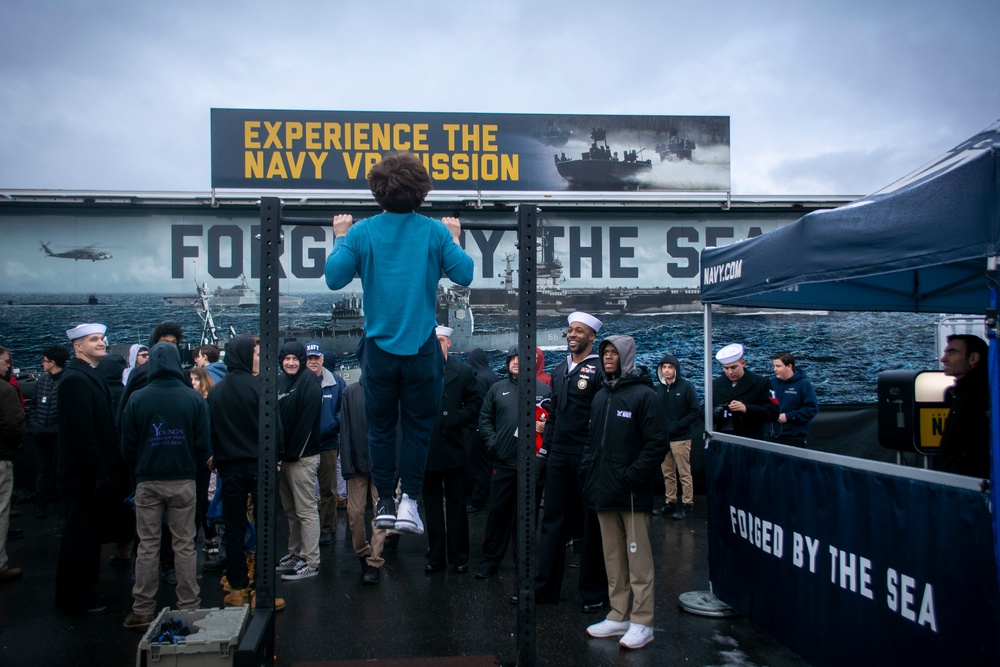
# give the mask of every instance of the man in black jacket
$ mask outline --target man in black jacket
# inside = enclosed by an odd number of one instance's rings
[[[54,477],[55,455],[58,436],[58,400],[57,393],[59,384],[64,375],[64,369],[70,358],[68,350],[60,345],[52,345],[42,350],[42,361],[43,373],[38,379],[28,415],[28,431],[32,436],[37,458],[36,495],[36,516],[41,519],[46,518],[48,513],[48,504],[56,500]]]
[[[713,381],[714,421],[714,430],[748,438],[763,439],[764,424],[778,418],[778,403],[771,389],[769,380],[746,369],[743,346],[739,344],[731,344],[724,347],[716,354],[716,358],[722,366],[724,373]]]
[[[166,342],[154,345],[150,351],[148,381],[145,387],[133,393],[122,416],[122,455],[135,474],[136,531],[139,539],[136,561],[132,611],[126,616],[124,624],[127,628],[146,628],[154,619],[159,576],[159,556],[162,527],[165,520],[169,529],[174,556],[177,604],[180,610],[194,610],[200,607],[200,588],[196,580],[197,556],[194,547],[196,535],[196,477],[199,463],[207,460],[210,446],[210,428],[208,406],[199,393],[185,384],[178,351],[174,345]]]
[[[493,385],[486,394],[479,417],[479,428],[486,450],[493,461],[492,480],[489,496],[490,504],[482,542],[482,561],[476,573],[476,578],[483,579],[495,576],[504,557],[516,525],[517,502],[518,444],[517,432],[521,416],[518,403],[518,346],[512,346],[507,353],[507,367],[509,376]],[[551,387],[535,379],[536,405],[549,402]],[[536,430],[545,422],[536,422]]]
[[[693,481],[691,471],[691,428],[698,420],[700,408],[694,386],[686,379],[682,377],[679,361],[673,354],[663,354],[657,369],[656,393],[664,407],[668,426],[670,446],[661,465],[665,483],[665,504],[653,510],[653,515],[664,515],[671,512],[674,519],[685,519],[690,515],[693,504]],[[678,474],[681,482],[681,503],[678,507]]]
[[[955,385],[945,392],[945,401],[949,408],[940,445],[940,451],[935,466],[937,470],[986,479],[990,478],[989,425],[990,400],[987,371],[988,347],[983,339],[973,335],[952,335],[947,337],[947,344],[941,359],[945,375],[956,377]]]
[[[424,512],[426,517],[429,552],[425,572],[429,574],[445,569],[449,562],[456,573],[468,572],[469,546],[469,531],[465,495],[465,468],[467,461],[465,430],[476,425],[483,399],[478,383],[471,367],[448,354],[451,343],[452,328],[439,325],[435,330],[445,360],[444,389],[440,404],[440,415],[431,434],[423,487]]]
[[[284,433],[285,443],[279,475],[279,493],[289,526],[288,553],[277,562],[276,569],[284,580],[300,580],[318,575],[320,560],[319,538],[320,534],[319,513],[316,498],[320,457],[320,444],[322,393],[320,378],[306,367],[306,348],[299,342],[287,342],[280,352],[282,371],[278,385],[279,412]]]
[[[56,608],[66,614],[105,614],[111,610],[99,601],[96,590],[99,575],[101,543],[107,541],[121,541],[119,525],[131,533],[125,521],[131,518],[124,503],[130,491],[128,476],[118,448],[119,437],[109,386],[95,368],[106,353],[105,325],[89,322],[67,330],[67,336],[72,342],[76,357],[69,361],[58,389],[57,487],[64,504],[65,517],[56,575]]]
[[[591,637],[622,637],[619,643],[623,648],[638,649],[653,641],[654,575],[652,551],[649,540],[649,515],[653,502],[652,480],[668,448],[668,429],[663,406],[652,389],[645,369],[635,367],[635,342],[630,336],[608,336],[599,347],[606,381],[593,400],[590,422],[589,443],[581,464],[585,498],[589,507],[597,512],[601,533],[611,609],[605,620],[586,628]]]
[[[210,390],[207,398],[211,417],[212,466],[217,470],[222,487],[222,511],[225,530],[224,542],[226,550],[226,577],[231,590],[224,599],[225,606],[240,606],[251,603],[247,565],[244,550],[244,538],[248,526],[247,509],[247,495],[251,497],[256,511],[261,511],[258,499],[259,382],[259,340],[253,335],[240,335],[227,342],[225,358],[227,369],[226,376]],[[280,428],[276,444],[276,454],[282,455]],[[285,602],[280,598],[275,598],[275,610],[283,608]]]

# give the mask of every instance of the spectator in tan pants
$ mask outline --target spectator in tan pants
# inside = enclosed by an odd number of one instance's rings
[[[674,355],[664,354],[657,368],[656,392],[665,410],[669,434],[670,447],[661,465],[665,486],[665,504],[655,508],[651,514],[659,516],[671,514],[674,519],[685,519],[690,515],[693,504],[693,484],[690,459],[692,442],[690,436],[691,427],[697,422],[700,412],[700,407],[694,387],[690,382],[681,376],[679,361]],[[678,475],[681,488],[681,503],[678,505]]]
[[[378,586],[384,561],[381,555],[385,542],[387,531],[372,524],[372,536],[369,544],[365,522],[365,509],[369,496],[374,507],[378,500],[378,493],[370,474],[371,467],[368,443],[368,430],[365,412],[365,401],[362,380],[358,383],[350,385],[345,389],[341,403],[341,458],[343,475],[347,482],[347,518],[353,546],[360,563],[363,583]]]

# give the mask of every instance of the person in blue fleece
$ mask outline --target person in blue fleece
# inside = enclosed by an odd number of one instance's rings
[[[775,420],[765,424],[765,439],[778,443],[801,447],[805,447],[809,431],[809,423],[818,413],[818,402],[813,386],[803,373],[795,368],[795,357],[789,353],[778,353],[773,356],[773,367],[775,375],[770,380],[773,394],[778,404],[778,414]]]
[[[376,527],[418,533],[420,526],[416,498],[422,487],[430,437],[437,421],[444,384],[444,359],[435,334],[437,286],[442,275],[465,287],[473,278],[473,260],[459,245],[461,226],[457,218],[445,218],[440,222],[415,212],[432,188],[430,177],[419,158],[410,153],[389,154],[368,173],[369,188],[384,212],[355,224],[351,215],[336,215],[333,221],[335,244],[325,264],[325,280],[331,291],[343,288],[359,275],[365,297],[366,335],[357,349],[364,380],[366,415],[368,422],[372,478],[379,494],[375,522]],[[402,494],[397,511],[394,501],[397,456],[396,433],[398,421],[403,430],[399,450],[399,477]]]

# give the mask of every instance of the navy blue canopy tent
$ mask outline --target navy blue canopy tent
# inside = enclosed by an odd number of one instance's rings
[[[757,307],[869,311],[940,312],[983,315],[988,306],[989,270],[995,269],[1000,222],[1000,171],[996,154],[1000,145],[1000,121],[915,172],[876,193],[836,209],[816,211],[777,231],[720,248],[706,249],[702,255],[702,302]]]
[[[1000,477],[1000,360],[998,356],[996,330],[998,244],[1000,240],[1000,121],[883,190],[836,209],[813,212],[774,232],[719,248],[706,248],[702,254],[701,296],[706,308],[706,329],[711,327],[711,304],[772,308],[949,313],[987,315],[989,337],[989,365],[992,400],[991,467],[992,507],[997,508]],[[993,512],[994,553],[1000,554],[1000,512]],[[706,349],[706,378],[711,376],[710,350]],[[706,331],[707,349],[712,338]]]

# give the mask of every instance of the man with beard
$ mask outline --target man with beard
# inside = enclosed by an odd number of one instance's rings
[[[587,634],[593,637],[621,637],[619,643],[623,648],[638,649],[653,641],[654,568],[649,536],[649,516],[653,501],[652,480],[669,447],[667,423],[663,406],[651,386],[648,372],[635,366],[635,342],[630,336],[608,336],[599,347],[606,381],[593,402],[590,423],[590,441],[581,466],[587,503],[598,515],[601,532],[611,608],[606,620],[587,627]]]
[[[583,516],[583,540],[578,587],[582,598],[582,611],[587,614],[599,611],[607,605],[608,595],[607,580],[596,513],[586,510],[583,500],[579,468],[588,437],[588,427],[593,399],[600,387],[603,375],[598,356],[594,353],[593,345],[602,324],[596,317],[581,311],[568,315],[567,343],[570,354],[552,372],[552,409],[545,428],[542,451],[547,452],[546,477],[535,589],[536,603],[558,603],[566,564],[566,543],[572,535],[571,527],[574,516]],[[517,596],[513,596],[510,603],[518,603]]]
[[[125,466],[118,449],[118,437],[110,388],[95,368],[106,353],[105,324],[87,323],[66,331],[76,355],[68,363],[58,390],[57,486],[64,503],[65,516],[56,575],[56,609],[67,614],[105,614],[111,610],[97,598],[96,589],[99,574],[101,545],[110,527],[124,516],[124,501],[129,492],[129,483]]]
[[[210,408],[212,455],[210,466],[217,470],[222,487],[222,515],[225,528],[224,541],[226,552],[226,578],[230,590],[223,600],[226,606],[255,605],[255,596],[251,594],[247,565],[244,549],[244,538],[248,527],[247,508],[247,496],[251,497],[255,511],[260,511],[258,500],[259,382],[259,338],[249,335],[241,335],[230,340],[226,345],[225,361],[227,368],[226,376],[209,391],[207,399]],[[279,419],[275,445],[279,459],[282,452],[282,436]],[[275,598],[275,611],[284,608],[284,599]]]
[[[724,347],[716,354],[716,358],[722,366],[724,373],[713,381],[714,419],[714,430],[748,438],[763,439],[764,424],[778,418],[778,405],[768,380],[746,369],[743,345],[734,343]]]
[[[319,377],[306,367],[306,349],[300,342],[287,342],[280,352],[282,371],[278,384],[278,407],[286,442],[279,472],[279,495],[289,523],[288,553],[278,561],[276,568],[283,580],[297,580],[317,576],[320,562],[319,538],[320,534],[319,514],[315,496],[320,458],[320,442],[322,391]]]

